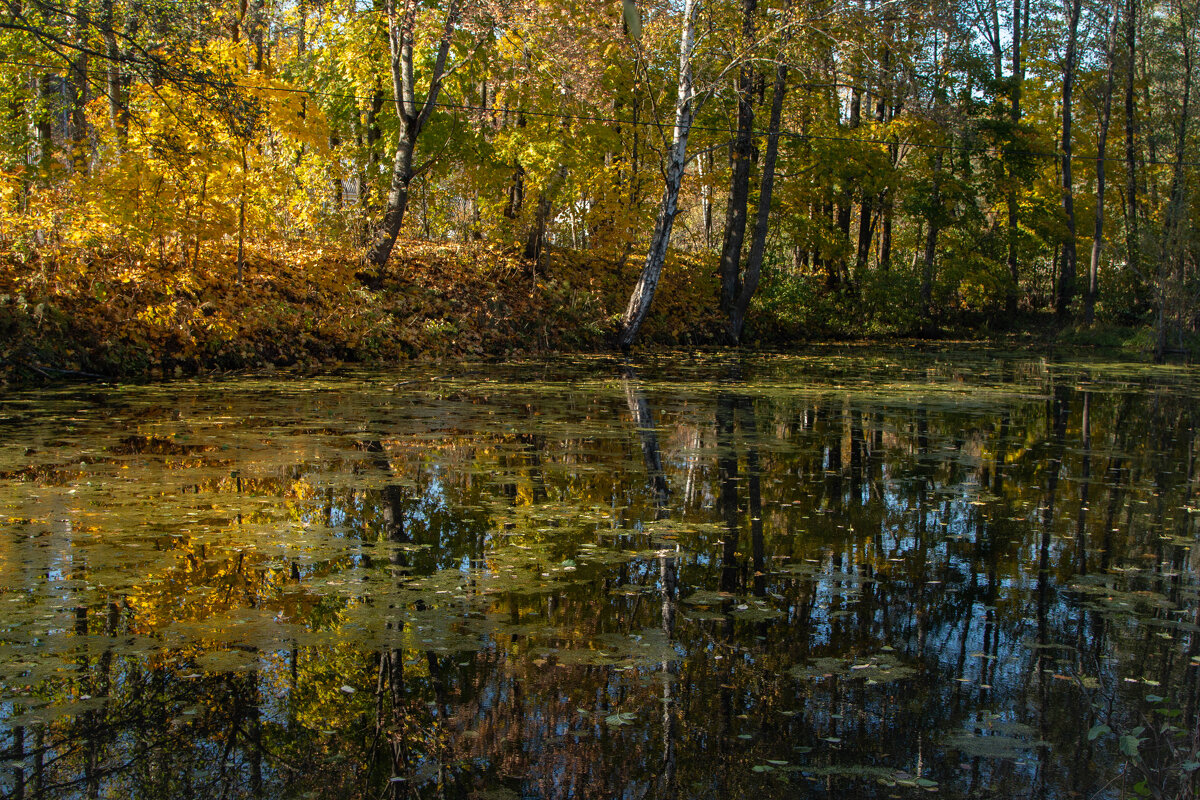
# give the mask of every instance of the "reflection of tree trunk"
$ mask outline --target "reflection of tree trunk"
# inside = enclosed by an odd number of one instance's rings
[[[991,492],[998,497],[1002,494],[1003,490],[1004,467],[1007,449],[1007,440],[1009,432],[1009,412],[1002,412],[997,432],[993,463],[992,485]]]
[[[1042,532],[1039,550],[1037,592],[1037,641],[1042,645],[1048,644],[1049,625],[1048,616],[1051,598],[1049,553],[1053,535],[1053,525],[1057,485],[1062,465],[1067,422],[1069,414],[1068,388],[1060,384],[1055,386],[1048,410],[1051,433],[1046,462],[1046,480],[1042,511]],[[1041,661],[1047,653],[1041,649],[1038,654],[1039,672]]]
[[[1084,391],[1082,395],[1083,405],[1082,409],[1081,436],[1082,460],[1080,482],[1080,503],[1076,531],[1076,569],[1079,575],[1087,574],[1087,563],[1086,559],[1087,539],[1086,523],[1089,497],[1091,465],[1090,397],[1090,392]]]
[[[669,513],[668,505],[670,493],[663,468],[653,413],[645,396],[636,383],[636,375],[632,369],[626,367],[621,370],[626,394],[627,403],[641,439],[642,453],[655,503],[656,519],[665,519]]]
[[[405,491],[398,485],[390,483],[383,487],[382,492],[383,503],[381,508],[384,532],[388,540],[394,542],[408,542],[404,519]],[[373,440],[365,442],[358,442],[358,448],[372,454],[372,462],[379,471],[390,478],[394,477],[394,471],[381,441]]]
[[[664,672],[662,702],[663,754],[659,782],[660,789],[655,796],[667,799],[678,797],[676,743],[678,724],[678,701],[673,692],[679,670],[679,661],[672,659],[663,663],[662,668]],[[677,563],[674,555],[662,553],[659,560],[662,606],[662,629],[668,641],[674,638],[678,592]]]
[[[261,709],[261,696],[259,690],[259,670],[253,669],[247,677],[247,689],[248,719],[247,723],[250,751],[249,756],[250,784],[252,795],[256,798],[263,797],[263,751]]]
[[[831,412],[831,406],[823,404],[817,408],[817,420],[827,440],[825,448],[825,463],[823,464],[825,481],[826,500],[832,510],[840,510],[842,503],[843,462],[842,457],[842,419],[839,413]]]
[[[751,535],[751,550],[753,577],[753,593],[761,597],[765,592],[765,552],[761,496],[761,475],[759,455],[756,445],[757,441],[757,425],[752,398],[743,396],[738,403],[742,414],[745,434],[748,442],[747,453],[748,486]]]
[[[864,459],[866,447],[862,424],[861,415],[856,409],[851,408],[849,412],[850,416],[850,469],[851,491],[857,501],[861,504],[864,469]]]
[[[737,554],[739,534],[739,521],[737,487],[738,459],[733,439],[735,403],[734,398],[726,393],[717,397],[716,422],[718,453],[718,470],[720,485],[719,503],[725,523],[722,558],[721,591],[735,592],[738,584]]]
[[[542,458],[542,453],[545,448],[545,436],[535,434],[525,437],[527,459],[530,475],[532,500],[535,504],[545,500],[547,496],[546,484]],[[530,416],[535,413],[533,407],[529,407]]]
[[[11,796],[14,800],[24,800],[25,779],[23,765],[23,760],[25,756],[25,726],[15,726],[12,731],[12,743],[9,753],[9,760],[12,765],[13,777],[13,790]]]
[[[382,651],[380,655],[376,695],[376,744],[382,738],[386,738],[390,757],[391,774],[387,783],[387,796],[396,800],[404,794],[402,787],[407,786],[409,757],[407,743],[404,700],[403,650],[397,648]]]

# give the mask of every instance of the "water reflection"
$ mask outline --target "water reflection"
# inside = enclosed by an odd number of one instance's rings
[[[426,374],[178,385],[4,399],[0,411],[13,434],[0,445],[0,789],[6,797],[674,797],[793,796],[1118,797],[1144,789],[1170,798],[1194,791],[1200,651],[1194,375],[1107,364],[1070,365],[954,354],[848,357],[826,352],[819,357],[612,364],[607,361],[457,368]]]

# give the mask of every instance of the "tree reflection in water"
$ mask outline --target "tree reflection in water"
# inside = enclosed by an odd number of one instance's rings
[[[1195,379],[1190,373],[958,356],[851,358],[832,353],[819,358],[667,361],[631,366],[565,362],[414,376],[401,384],[382,376],[113,389],[83,403],[69,394],[3,400],[17,444],[0,447],[0,709],[5,797],[518,797],[641,798],[846,796],[1119,797],[1140,785],[1167,798],[1193,792],[1200,663]]]

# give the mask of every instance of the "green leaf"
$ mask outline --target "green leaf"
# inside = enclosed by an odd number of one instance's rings
[[[1100,736],[1112,732],[1110,727],[1106,724],[1101,723],[1092,727],[1088,732],[1087,737],[1088,741],[1093,741]]]
[[[1125,755],[1132,758],[1138,756],[1138,749],[1141,741],[1138,737],[1131,735],[1124,735],[1120,737],[1119,744],[1121,752]]]
[[[640,15],[634,0],[623,0],[623,15],[626,29],[631,39],[640,43],[642,32],[642,27]]]
[[[1136,784],[1133,788],[1134,793],[1141,797],[1147,797],[1151,796],[1151,791],[1148,786],[1147,782],[1144,780]]]

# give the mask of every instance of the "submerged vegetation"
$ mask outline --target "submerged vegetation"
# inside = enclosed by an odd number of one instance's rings
[[[23,0],[0,9],[0,367],[8,377],[68,370],[124,375],[335,359],[390,361],[399,355],[597,347],[638,342],[780,343],[803,338],[988,331],[1048,319],[1080,340],[1130,339],[1159,358],[1193,349],[1197,325],[1197,138],[1194,129],[1197,11],[1194,0],[1015,0],[1013,4],[767,0],[579,3],[568,0],[355,0],[134,2]]]

